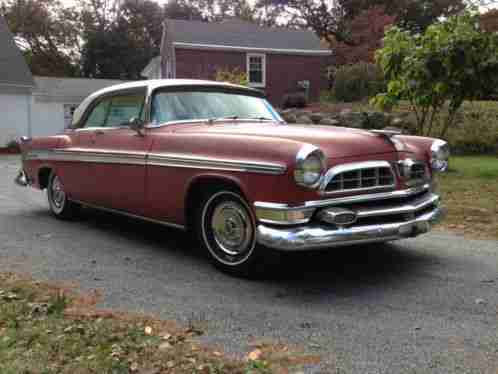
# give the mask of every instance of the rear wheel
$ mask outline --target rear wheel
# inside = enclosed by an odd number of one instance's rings
[[[206,194],[199,205],[196,213],[195,226],[198,238],[206,249],[210,259],[216,267],[224,271],[235,275],[246,276],[255,275],[263,260],[261,251],[256,242],[256,223],[249,207],[243,197],[237,192],[229,190],[223,190]]]
[[[47,194],[49,205],[51,211],[57,218],[64,219],[71,219],[77,214],[80,207],[79,205],[69,200],[65,191],[64,186],[60,178],[56,173],[52,171],[49,178],[47,189]]]

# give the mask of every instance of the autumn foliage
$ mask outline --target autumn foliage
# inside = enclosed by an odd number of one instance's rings
[[[374,63],[374,59],[375,51],[382,46],[382,41],[386,29],[395,23],[395,17],[386,14],[383,6],[375,6],[361,13],[352,20],[349,29],[350,36],[348,43],[342,42],[337,42],[332,45],[336,60],[336,65],[343,65],[354,64],[360,62]]]

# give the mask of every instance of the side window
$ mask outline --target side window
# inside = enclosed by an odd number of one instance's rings
[[[84,126],[85,128],[94,127],[114,127],[122,125],[126,125],[131,118],[143,118],[143,109],[145,101],[145,96],[141,94],[125,94],[106,98],[105,98],[96,105],[88,116]]]
[[[106,120],[110,106],[111,102],[111,98],[108,98],[101,101],[94,107],[92,111],[88,117],[84,126],[85,128],[90,127],[105,127]]]
[[[145,99],[143,95],[132,94],[134,95],[118,96],[112,97],[112,100],[106,124],[107,127],[117,126],[126,124],[131,118],[141,118]]]

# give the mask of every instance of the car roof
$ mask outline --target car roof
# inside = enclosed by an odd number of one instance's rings
[[[238,90],[243,90],[254,93],[261,93],[261,91],[251,88],[224,82],[190,79],[157,79],[155,80],[147,80],[130,82],[114,85],[98,90],[87,97],[78,107],[75,111],[73,116],[72,125],[76,124],[80,121],[88,106],[97,98],[103,95],[113,94],[112,93],[126,90],[144,88],[149,94],[156,89],[166,87],[200,87],[217,87]]]

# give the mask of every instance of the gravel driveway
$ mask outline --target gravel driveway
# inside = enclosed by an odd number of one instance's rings
[[[250,350],[250,340],[271,339],[297,345],[324,358],[320,368],[308,368],[308,372],[361,373],[498,373],[498,241],[477,241],[437,232],[420,238],[391,244],[338,249],[327,252],[289,256],[271,270],[274,274],[270,280],[250,281],[232,278],[218,272],[208,264],[184,234],[165,228],[93,211],[86,212],[80,221],[60,222],[49,214],[45,197],[41,192],[16,186],[12,182],[19,164],[18,158],[2,156],[0,163],[0,270],[26,271],[41,279],[78,281],[83,288],[104,290],[104,307],[157,314],[165,318],[202,323],[207,329],[205,340],[229,353],[240,354]]]

